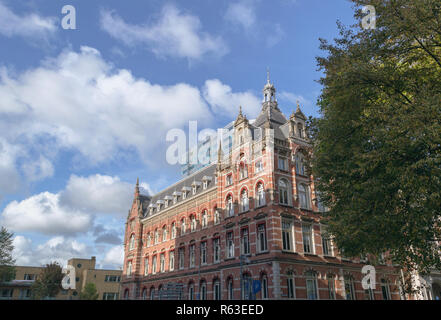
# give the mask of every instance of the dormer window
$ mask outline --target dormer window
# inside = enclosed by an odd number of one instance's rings
[[[302,123],[298,123],[297,125],[298,131],[298,135],[300,138],[304,138],[304,132]]]
[[[203,184],[203,189],[206,190],[208,186],[208,181],[204,181]]]
[[[197,191],[197,186],[195,185],[193,186],[192,187],[192,191],[193,195],[195,195]]]
[[[183,199],[186,199],[187,195],[187,193],[185,190],[182,194]]]

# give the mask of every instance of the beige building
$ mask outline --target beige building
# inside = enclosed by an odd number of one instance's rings
[[[87,283],[94,283],[97,289],[99,295],[98,300],[119,300],[120,282],[122,271],[116,270],[96,269],[96,257],[90,259],[85,259],[73,258],[68,261],[68,266],[74,267],[75,273],[71,279],[75,281],[75,289],[64,290],[60,290],[59,294],[54,298],[57,300],[78,300],[80,293]],[[35,280],[45,267],[15,266],[16,275],[15,279],[7,283],[0,283],[0,300],[11,299],[32,299],[31,287]]]

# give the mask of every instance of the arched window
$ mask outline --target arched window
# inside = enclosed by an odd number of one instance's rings
[[[188,288],[188,300],[194,300],[194,285],[191,281],[191,283],[189,283]]]
[[[129,250],[133,250],[135,246],[135,236],[133,233],[130,237],[129,248]]]
[[[230,276],[227,281],[227,288],[228,296],[228,300],[233,300],[234,298],[234,289],[233,280]]]
[[[243,162],[241,162],[239,166],[240,179],[243,179],[248,177],[247,165]]]
[[[204,210],[202,213],[202,217],[201,222],[202,228],[203,228],[207,227],[208,223],[208,215],[207,210]]]
[[[147,288],[143,288],[142,294],[142,298],[143,300],[147,300]]]
[[[203,279],[200,283],[200,300],[206,300],[207,298],[207,288],[206,283]]]
[[[300,207],[302,208],[309,209],[310,207],[309,192],[309,188],[308,186],[303,184],[299,184],[298,188],[299,194]]]
[[[249,201],[248,194],[246,189],[243,189],[241,193],[241,212],[245,212],[249,210]]]
[[[231,195],[229,195],[226,200],[226,204],[227,216],[229,216],[229,217],[234,215],[234,212],[233,199]]]
[[[124,294],[124,299],[127,300],[129,299],[129,289],[125,289]]]
[[[347,276],[344,276],[345,294],[346,301],[347,300],[356,300],[354,285],[353,277],[349,275],[345,275]]]
[[[185,219],[184,217],[181,221],[181,235],[184,235],[186,231],[186,228]]]
[[[318,298],[317,279],[316,273],[312,271],[309,271],[305,273],[306,279],[307,300],[317,300]]]
[[[388,284],[387,280],[383,279],[381,279],[381,288],[382,292],[383,300],[391,300],[389,284]]]
[[[132,261],[128,261],[127,265],[127,269],[126,273],[129,278],[132,274]]]
[[[156,274],[157,268],[157,256],[155,255],[152,260],[152,274]]]
[[[216,207],[214,210],[214,224],[216,224],[220,223],[220,214],[218,210],[217,209]]]
[[[305,175],[305,171],[304,158],[302,153],[300,151],[296,156],[296,162],[295,160],[296,166],[296,173],[300,175]]]
[[[161,284],[158,288],[158,298],[159,300],[163,300],[164,296],[163,298],[164,291],[163,287]]]
[[[268,299],[268,280],[266,275],[262,275],[261,280],[261,298],[264,299]]]
[[[190,218],[190,222],[191,220],[190,224],[191,232],[195,231],[197,226],[197,221],[195,215],[192,215]]]
[[[155,296],[155,288],[152,286],[150,289],[150,300],[154,300]]]
[[[174,270],[175,261],[174,257],[175,257],[174,251],[170,251],[169,254],[169,270],[172,271]]]
[[[219,279],[217,279],[213,281],[213,300],[220,300],[221,298],[221,287]]]
[[[259,182],[256,189],[257,197],[257,207],[258,207],[262,206],[266,204],[265,195],[264,187],[263,183]]]
[[[297,125],[298,129],[298,133],[299,137],[304,138],[303,126],[302,123],[298,123]]]
[[[167,230],[166,226],[163,226],[162,231],[162,240],[164,243],[167,239]]]
[[[174,221],[171,226],[171,238],[174,239],[176,238],[176,224]]]
[[[144,275],[147,276],[149,272],[149,257],[145,257],[144,262]]]
[[[242,276],[242,300],[250,300],[250,299],[252,296],[252,279],[250,274],[248,273],[244,273]]]
[[[151,246],[151,233],[149,232],[147,236],[146,246],[149,247]]]
[[[288,187],[289,185],[287,180],[285,179],[280,179],[279,182],[279,202],[280,204],[289,205],[289,194]]]

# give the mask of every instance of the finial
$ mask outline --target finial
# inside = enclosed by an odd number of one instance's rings
[[[139,178],[138,176],[135,188],[135,194],[138,195],[140,191],[139,190]]]
[[[301,110],[300,109],[299,100],[297,100],[297,111]]]
[[[242,108],[243,107],[239,106],[239,115],[242,115]]]
[[[267,82],[269,85],[270,81],[270,71],[268,66],[267,68]]]

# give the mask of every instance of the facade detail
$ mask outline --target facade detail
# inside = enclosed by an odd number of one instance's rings
[[[314,189],[314,181],[308,172],[304,160],[311,151],[306,128],[306,118],[298,104],[288,119],[279,109],[275,88],[269,78],[263,89],[262,109],[257,118],[251,121],[240,110],[234,122],[229,127],[233,129],[231,147],[227,153],[219,147],[217,162],[202,168],[155,195],[151,196],[140,194],[138,181],[135,188],[133,204],[129,211],[125,228],[124,264],[120,295],[122,299],[364,299],[400,299],[399,284],[399,271],[387,261],[376,267],[377,287],[373,290],[363,290],[361,268],[367,263],[364,259],[343,257],[326,232],[326,226],[321,223],[321,213],[326,209],[320,203],[319,196]],[[253,291],[257,281],[261,290]]]

